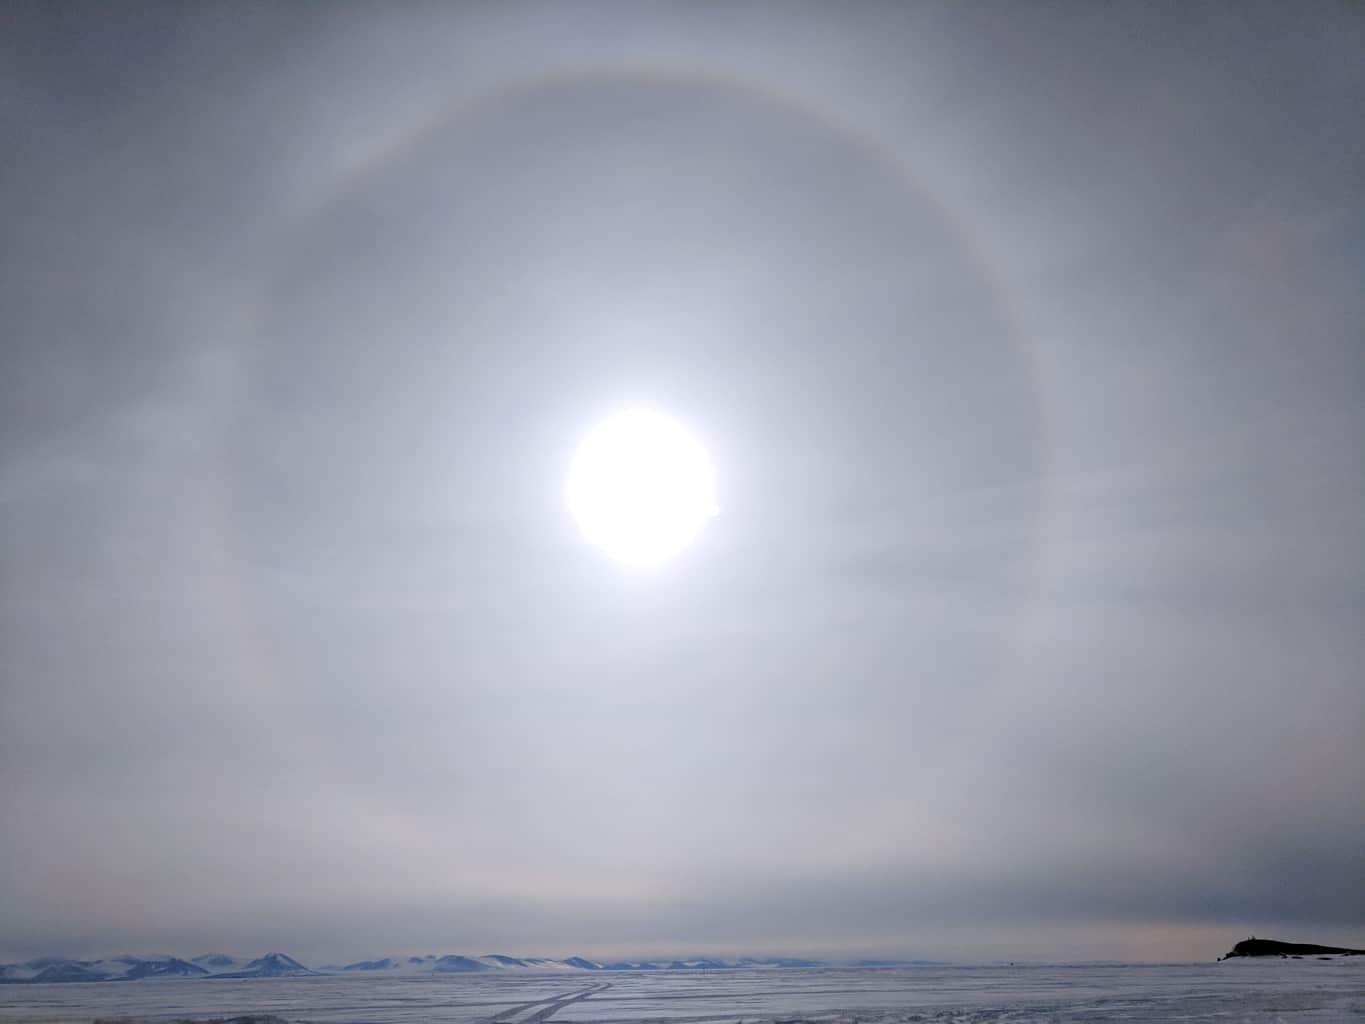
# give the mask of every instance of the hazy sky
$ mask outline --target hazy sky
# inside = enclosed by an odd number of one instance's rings
[[[1246,934],[1365,943],[1365,62],[1365,13],[1355,4],[158,4],[4,4],[0,38],[0,959],[50,952],[288,952],[312,962],[396,953],[650,954],[806,952],[954,957],[1214,957]],[[603,416],[637,402],[668,410],[711,450],[721,513],[681,557],[655,571],[626,570],[583,542],[565,507],[564,477],[576,443]]]

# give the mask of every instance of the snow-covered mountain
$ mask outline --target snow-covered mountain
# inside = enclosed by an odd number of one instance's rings
[[[603,965],[578,956],[572,956],[563,960],[563,963],[570,967],[588,970],[601,970]]]
[[[213,972],[234,969],[244,965],[245,961],[220,953],[207,953],[190,958],[192,962]]]
[[[248,963],[240,970],[213,974],[218,978],[255,978],[308,976],[317,975],[321,972],[310,969],[287,955],[274,951]]]
[[[214,979],[279,978],[341,974],[384,976],[451,975],[505,971],[689,971],[746,968],[780,968],[825,966],[826,962],[794,958],[690,959],[600,962],[579,956],[554,959],[493,954],[475,956],[453,954],[379,958],[338,966],[310,968],[284,953],[272,952],[248,961],[220,953],[201,954],[187,960],[167,955],[141,957],[126,955],[94,960],[42,956],[19,964],[0,964],[0,983],[62,983],[167,979]],[[909,961],[860,961],[849,966],[885,966]]]
[[[142,957],[130,955],[121,955],[104,959],[91,960],[51,957],[41,957],[19,964],[0,965],[0,983],[30,982],[35,983],[60,983],[133,980],[162,977],[205,977],[210,975],[210,971],[196,964],[171,956]]]
[[[505,954],[484,954],[479,956],[430,954],[425,956],[391,957],[355,962],[332,970],[345,972],[370,974],[381,973],[390,976],[436,974],[455,974],[515,970],[567,970],[582,969],[566,961],[529,957],[516,957]]]
[[[130,965],[122,977],[123,980],[134,980],[152,977],[200,977],[209,975],[210,971],[197,964],[173,957],[169,957],[163,960],[143,960]]]

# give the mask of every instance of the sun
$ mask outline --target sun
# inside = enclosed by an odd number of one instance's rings
[[[659,412],[635,409],[614,415],[591,429],[573,456],[566,488],[569,506],[586,539],[623,564],[641,567],[658,566],[685,548],[717,512],[712,466],[704,446],[680,423]]]

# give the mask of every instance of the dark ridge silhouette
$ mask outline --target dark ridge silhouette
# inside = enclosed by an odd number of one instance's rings
[[[1253,937],[1237,943],[1232,950],[1219,959],[1220,961],[1236,957],[1264,957],[1268,956],[1293,957],[1328,954],[1337,955],[1365,955],[1365,950],[1326,946],[1308,943],[1291,943],[1274,940],[1258,939]]]

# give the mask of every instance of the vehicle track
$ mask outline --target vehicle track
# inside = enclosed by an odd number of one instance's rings
[[[610,982],[599,982],[584,989],[568,993],[522,1004],[504,1010],[487,1019],[490,1024],[541,1024],[549,1019],[557,1012],[565,1007],[611,987]],[[519,1016],[527,1011],[533,1011],[523,1017]]]

